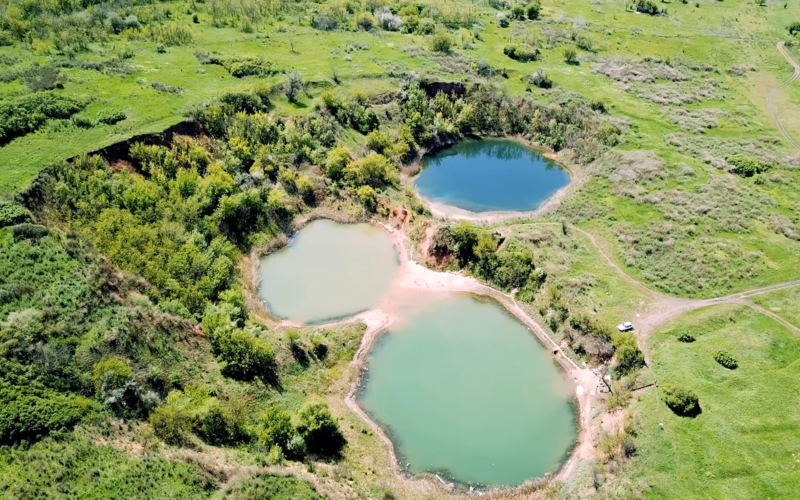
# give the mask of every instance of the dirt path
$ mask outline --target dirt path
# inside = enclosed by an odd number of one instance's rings
[[[783,136],[795,149],[800,150],[800,145],[788,134],[780,120],[776,109],[773,102],[774,95],[781,89],[790,85],[800,77],[800,65],[792,59],[786,51],[784,45],[786,44],[782,41],[777,44],[778,50],[794,69],[794,73],[790,78],[780,85],[769,90],[766,96],[767,107],[776,125]]]

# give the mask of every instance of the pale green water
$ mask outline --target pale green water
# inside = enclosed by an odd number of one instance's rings
[[[398,331],[385,334],[377,343],[369,358],[369,370],[359,397],[360,404],[374,419],[386,428],[395,444],[399,459],[412,472],[440,472],[459,482],[489,485],[515,485],[557,469],[573,446],[577,435],[576,421],[572,404],[574,387],[529,330],[495,303],[459,296],[435,305],[415,317]]]
[[[365,224],[341,224],[328,220],[317,220],[300,230],[287,247],[261,259],[259,268],[260,280],[258,292],[261,299],[272,313],[278,317],[311,323],[349,316],[366,310],[377,304],[388,289],[399,268],[399,260],[391,238],[384,230]]]

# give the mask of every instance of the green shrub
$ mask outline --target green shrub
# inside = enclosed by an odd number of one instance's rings
[[[275,406],[270,406],[262,415],[259,421],[260,429],[258,436],[258,441],[259,445],[269,449],[275,446],[280,447],[285,453],[289,451],[288,444],[291,439],[295,434],[295,430],[291,422],[291,418],[288,413]]]
[[[12,235],[15,240],[28,240],[41,238],[50,234],[50,231],[47,227],[35,224],[25,223],[16,225],[12,229]]]
[[[367,12],[364,12],[359,15],[356,20],[356,23],[359,29],[367,31],[371,30],[376,27],[377,22],[372,14]]]
[[[522,62],[528,62],[537,60],[540,55],[539,49],[527,46],[520,46],[513,44],[509,44],[504,47],[504,54],[510,58]]]
[[[635,7],[636,12],[644,13],[650,15],[657,15],[661,13],[661,12],[657,5],[653,1],[649,0],[637,0]]]
[[[432,51],[446,54],[450,52],[454,43],[453,38],[447,33],[439,33],[432,37],[430,46]]]
[[[0,202],[0,228],[18,224],[29,220],[28,212],[24,207],[16,203],[10,202]]]
[[[644,358],[643,353],[639,350],[635,335],[631,332],[621,332],[614,335],[612,343],[615,348],[615,354],[619,370],[624,373],[629,372],[644,365]]]
[[[189,436],[192,426],[192,421],[190,415],[183,409],[171,406],[162,406],[157,408],[150,414],[149,421],[153,428],[156,436],[168,444],[176,446],[181,446],[189,442]]]
[[[329,152],[325,165],[326,176],[335,181],[341,179],[344,175],[345,167],[350,163],[351,159],[350,153],[348,149],[343,147],[337,147]]]
[[[372,187],[365,185],[359,187],[356,191],[356,195],[363,204],[368,211],[373,212],[377,209],[377,197],[376,193]]]
[[[199,430],[204,439],[211,444],[218,445],[228,445],[237,443],[247,438],[247,434],[245,428],[247,420],[247,408],[231,408],[230,405],[224,406],[218,402],[211,406],[208,410],[199,417]]]
[[[360,160],[351,163],[345,168],[344,173],[346,179],[353,184],[357,186],[368,185],[374,188],[381,188],[399,183],[399,173],[384,155],[373,153],[368,156]]]
[[[738,363],[736,359],[731,354],[726,351],[721,351],[721,350],[714,353],[714,358],[718,363],[724,367],[732,370],[738,368]]]
[[[686,343],[691,343],[695,341],[695,337],[690,334],[687,333],[683,333],[678,336],[678,340],[681,342]]]
[[[280,72],[271,61],[256,57],[222,56],[210,55],[206,52],[198,51],[194,54],[202,64],[218,65],[223,67],[228,73],[237,78],[243,78],[249,76],[271,76],[280,73]]]
[[[319,457],[337,457],[346,443],[344,436],[340,432],[338,425],[331,415],[325,403],[311,403],[306,405],[300,410],[297,431],[304,441],[308,452]]]
[[[0,444],[13,444],[22,440],[33,441],[45,436],[53,431],[70,428],[82,419],[92,408],[91,402],[85,398],[78,396],[63,394],[50,389],[46,389],[39,386],[13,386],[4,382],[0,382]]]
[[[117,123],[126,119],[127,118],[126,114],[122,111],[114,109],[108,109],[104,110],[101,110],[97,117],[97,121],[104,124],[111,125]]]
[[[131,367],[121,360],[116,358],[111,358],[99,362],[94,365],[93,372],[93,377],[97,391],[110,390],[121,388],[131,379],[133,373]]]
[[[791,36],[796,36],[794,35],[800,34],[800,22],[792,22],[787,28],[788,31]]]
[[[553,84],[552,80],[548,78],[544,70],[540,68],[534,74],[530,76],[530,82],[535,86],[542,89],[547,89],[552,88]]]
[[[379,154],[386,155],[392,146],[392,141],[384,133],[379,130],[374,130],[367,135],[367,147],[371,150]]]
[[[751,177],[757,174],[763,173],[771,169],[771,166],[753,158],[745,155],[733,155],[726,157],[726,162],[735,167],[730,171],[735,174],[744,177]]]
[[[251,380],[256,377],[267,378],[271,377],[274,367],[274,353],[271,345],[265,341],[255,337],[251,334],[240,330],[236,330],[220,335],[215,341],[216,347],[219,353],[218,358],[223,373],[234,378],[245,380]]]
[[[65,119],[85,108],[88,102],[74,98],[47,92],[42,92],[19,97],[6,99],[0,102],[0,146],[14,139],[35,131],[42,127],[50,119]]]
[[[680,387],[676,387],[667,385],[663,387],[664,400],[665,404],[676,414],[682,416],[694,416],[700,413],[699,399],[694,392]]]
[[[578,63],[577,54],[576,49],[568,47],[563,50],[563,56],[565,61],[569,64],[574,64]]]
[[[524,6],[517,4],[512,7],[511,11],[511,15],[512,19],[521,20],[525,20],[526,16],[526,10]]]
[[[417,35],[430,35],[434,33],[436,28],[436,24],[433,20],[426,18],[421,18],[418,23],[414,31]]]
[[[532,20],[536,20],[539,18],[540,14],[540,7],[538,3],[533,3],[527,6],[527,15],[528,19]]]

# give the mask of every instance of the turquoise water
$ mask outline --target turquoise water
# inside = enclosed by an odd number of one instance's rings
[[[300,230],[287,247],[262,258],[259,265],[260,280],[258,294],[272,314],[278,317],[309,323],[316,323],[357,314],[376,305],[389,288],[399,269],[399,260],[393,243],[386,231],[368,224],[342,224],[327,220],[316,220]]]
[[[555,163],[543,157],[515,140],[466,140],[423,159],[423,169],[415,181],[420,194],[429,200],[475,212],[498,211],[533,211],[557,191],[570,182],[569,174]]]
[[[414,317],[404,326],[381,337],[371,353],[368,363],[369,369],[359,396],[359,402],[368,414],[387,429],[396,447],[399,459],[412,473],[436,472],[463,483],[490,485],[515,485],[557,469],[573,446],[577,435],[576,422],[572,404],[574,388],[534,335],[522,324],[495,303],[459,295],[430,307]]]

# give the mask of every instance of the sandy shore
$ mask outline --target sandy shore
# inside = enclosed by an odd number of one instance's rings
[[[579,433],[577,442],[570,457],[553,477],[558,481],[563,481],[573,472],[580,459],[587,459],[593,456],[593,438],[590,424],[592,412],[598,394],[597,389],[602,383],[598,375],[589,369],[578,366],[562,352],[560,348],[538,324],[520,308],[512,296],[496,290],[460,273],[433,271],[410,259],[410,245],[403,231],[383,224],[378,224],[390,233],[397,248],[401,263],[400,270],[390,290],[375,308],[352,317],[316,326],[323,328],[346,323],[363,322],[367,327],[361,344],[351,363],[351,367],[358,374],[352,382],[345,400],[348,408],[359,416],[386,445],[391,455],[392,468],[401,481],[406,482],[411,486],[419,487],[421,482],[426,483],[425,488],[444,488],[449,491],[454,485],[445,482],[409,476],[398,461],[392,441],[381,426],[371,419],[358,404],[357,396],[369,353],[377,339],[390,328],[398,326],[411,304],[430,304],[453,293],[467,293],[492,298],[527,326],[539,339],[576,384],[575,398],[579,409]],[[514,488],[498,488],[491,491],[499,497],[518,494],[526,485]],[[298,326],[297,323],[285,321],[285,326]]]

